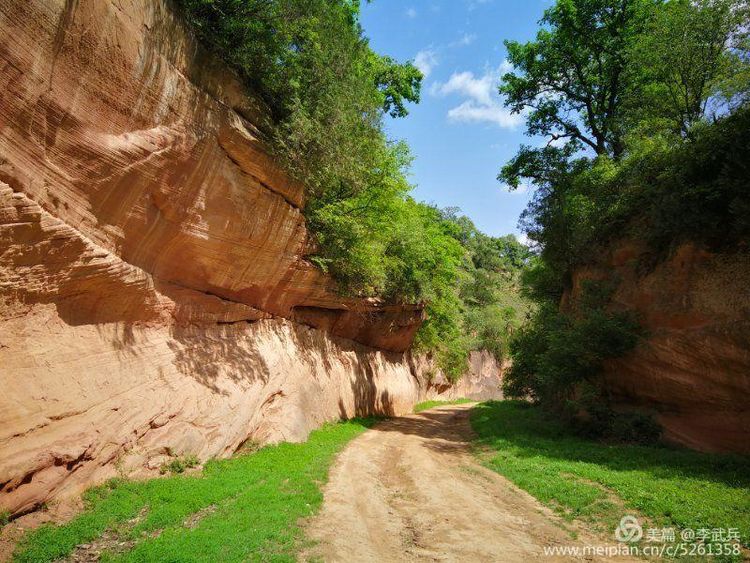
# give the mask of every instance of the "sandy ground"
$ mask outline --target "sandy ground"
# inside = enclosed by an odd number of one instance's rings
[[[35,529],[44,524],[52,523],[61,524],[69,521],[83,509],[83,501],[77,497],[51,503],[47,508],[33,512],[20,517],[0,528],[0,563],[11,561],[13,552],[17,544],[28,531]]]
[[[499,475],[481,466],[469,450],[470,431],[469,404],[443,407],[417,414],[385,421],[352,442],[339,456],[324,490],[325,498],[321,512],[309,522],[305,535],[316,544],[303,554],[302,560],[323,560],[327,562],[454,561],[468,562],[491,561],[525,561],[612,560],[593,557],[556,557],[544,554],[544,546],[609,545],[614,543],[611,538],[592,538],[584,530],[571,528],[533,498]]]

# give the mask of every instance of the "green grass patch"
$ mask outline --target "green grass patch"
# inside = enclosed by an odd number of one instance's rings
[[[608,444],[575,436],[538,408],[521,401],[485,402],[472,410],[471,423],[478,436],[479,452],[486,465],[568,518],[586,521],[611,536],[620,518],[627,513],[640,515],[656,527],[672,526],[678,529],[738,528],[745,548],[750,545],[750,459],[741,456],[705,454],[683,449],[654,446]]]
[[[463,398],[458,399],[445,401],[441,400],[431,400],[422,402],[415,405],[414,409],[414,413],[418,413],[435,407],[447,405],[461,404],[465,404],[475,402],[474,400]]]
[[[128,551],[105,554],[103,559],[111,561],[166,561],[173,562],[270,560],[277,561],[294,561],[301,544],[301,519],[314,514],[322,503],[321,485],[325,482],[334,456],[351,440],[373,424],[374,418],[327,425],[311,434],[307,442],[300,444],[281,444],[263,448],[251,454],[237,456],[231,459],[208,461],[201,475],[177,475],[145,481],[114,480],[85,493],[86,510],[64,526],[44,526],[28,535],[15,553],[15,560],[21,562],[51,561],[68,555],[79,545],[94,542],[104,534],[116,534],[121,542],[128,542]]]

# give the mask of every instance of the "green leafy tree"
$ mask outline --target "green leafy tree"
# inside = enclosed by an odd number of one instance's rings
[[[532,42],[505,41],[509,59],[515,70],[504,75],[500,91],[506,98],[506,105],[515,113],[528,111],[527,130],[529,134],[548,136],[555,141],[563,140],[592,149],[595,154],[619,156],[624,150],[621,112],[624,95],[628,90],[626,69],[628,44],[642,29],[649,12],[656,0],[560,0],[546,11],[541,21],[543,27]]]
[[[736,88],[728,85],[739,72],[747,78],[748,61],[744,47],[747,40],[747,2],[743,0],[672,0],[660,6],[649,19],[645,32],[637,37],[631,48],[628,67],[632,82],[639,87],[630,93],[629,110],[637,121],[664,121],[667,128],[686,136],[695,123],[701,120],[707,112],[710,100],[720,97],[734,98]]]

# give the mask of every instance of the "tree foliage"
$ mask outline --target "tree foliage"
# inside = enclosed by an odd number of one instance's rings
[[[555,141],[562,139],[591,149],[598,155],[610,154],[617,157],[623,150],[622,107],[625,93],[629,89],[627,69],[627,45],[643,28],[655,0],[560,0],[546,11],[541,21],[543,26],[534,41],[523,43],[505,41],[509,59],[515,70],[505,75],[499,91],[506,96],[507,106],[517,113],[528,110],[527,129],[530,134],[548,136]]]
[[[593,412],[607,401],[597,383],[605,360],[628,353],[638,336],[635,319],[606,298],[570,302],[580,291],[572,286],[572,274],[579,267],[597,262],[616,239],[632,238],[644,241],[651,250],[650,260],[659,260],[682,242],[691,241],[715,248],[738,248],[750,238],[750,139],[748,9],[746,0],[559,0],[545,14],[536,40],[525,44],[507,43],[514,71],[505,75],[500,89],[512,111],[527,112],[527,134],[547,137],[547,146],[523,146],[498,177],[513,188],[528,181],[536,190],[520,222],[539,252],[523,273],[524,292],[538,307],[510,345],[514,364],[506,380],[506,392],[513,396],[530,397],[558,408],[571,401],[577,410],[586,409],[595,423],[613,423],[612,412]]]
[[[744,69],[746,53],[748,10],[747,3],[734,0],[672,0],[659,7],[649,19],[644,32],[631,41],[628,54],[628,73],[634,86],[627,104],[631,122],[662,120],[665,127],[681,135],[687,135],[695,123],[699,122],[710,109],[709,102],[714,101],[717,111],[722,109],[721,101],[732,103],[736,90],[732,78],[738,73],[750,78]]]
[[[529,303],[520,293],[520,274],[533,258],[532,252],[512,235],[491,237],[479,231],[467,217],[459,215],[456,209],[443,210],[443,217],[454,225],[453,235],[461,244],[464,249],[464,258],[460,271],[458,294],[462,305],[462,321],[460,325],[467,349],[489,351],[500,361],[507,359],[509,352],[509,340],[528,312]]]

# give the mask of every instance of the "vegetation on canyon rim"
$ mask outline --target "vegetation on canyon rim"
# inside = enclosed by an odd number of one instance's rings
[[[428,317],[417,337],[416,347],[436,353],[440,365],[451,379],[464,372],[468,349],[486,347],[500,357],[506,348],[509,329],[522,317],[524,304],[515,294],[518,272],[530,253],[512,237],[488,238],[454,210],[442,211],[411,199],[406,173],[411,159],[406,144],[389,140],[383,130],[383,116],[406,117],[408,102],[419,102],[422,74],[410,63],[401,63],[372,51],[359,23],[359,1],[346,0],[179,0],[180,7],[200,39],[235,69],[248,86],[269,107],[270,121],[260,126],[271,149],[291,174],[307,185],[309,199],[304,212],[317,249],[308,259],[335,277],[344,293],[380,297],[393,302],[426,302]]]
[[[588,410],[595,430],[602,434],[645,438],[659,434],[642,416],[623,422],[607,409],[605,398],[597,383],[605,359],[623,355],[637,343],[638,322],[627,310],[619,310],[611,298],[618,285],[614,278],[572,292],[572,275],[577,268],[601,260],[616,240],[640,240],[650,249],[640,267],[651,268],[679,244],[692,240],[709,248],[739,251],[739,243],[750,235],[750,73],[749,6],[745,0],[560,0],[546,12],[536,39],[528,43],[506,42],[513,70],[503,77],[500,91],[513,111],[526,113],[527,133],[545,136],[551,141],[543,147],[522,146],[516,156],[503,167],[498,178],[514,187],[529,182],[536,192],[522,219],[523,227],[540,252],[524,276],[524,290],[537,304],[531,320],[518,332],[511,345],[514,363],[504,382],[509,396],[527,397],[568,414]],[[562,296],[567,295],[566,307],[560,311]]]
[[[305,213],[317,247],[309,259],[333,275],[346,293],[404,302],[426,302],[428,318],[417,337],[417,347],[436,352],[441,366],[451,378],[463,372],[468,349],[486,347],[502,358],[509,347],[509,336],[529,307],[515,292],[520,269],[524,269],[525,297],[536,302],[532,318],[512,342],[514,366],[506,380],[508,394],[528,397],[575,412],[600,403],[596,383],[605,359],[626,353],[638,340],[637,318],[611,307],[616,280],[587,288],[564,313],[559,310],[560,298],[570,289],[572,272],[604,255],[615,238],[643,239],[651,248],[651,266],[686,239],[712,246],[730,247],[749,233],[748,172],[749,69],[748,4],[746,0],[559,0],[545,12],[537,38],[529,43],[505,42],[513,70],[505,75],[499,88],[509,108],[526,116],[528,134],[548,137],[546,146],[523,146],[498,177],[512,187],[530,183],[536,193],[521,222],[539,252],[535,258],[511,237],[495,239],[485,236],[454,210],[442,211],[412,200],[405,175],[410,159],[407,146],[388,140],[383,131],[383,116],[405,117],[408,103],[420,100],[421,74],[412,65],[373,53],[358,21],[359,2],[348,0],[179,0],[185,14],[201,40],[233,66],[248,85],[269,107],[271,121],[263,128],[270,147],[290,172],[308,186],[310,198]],[[605,433],[612,431],[615,418],[604,408],[595,418]],[[645,431],[644,422],[636,417],[625,433]],[[570,400],[574,389],[583,389],[574,405]]]

